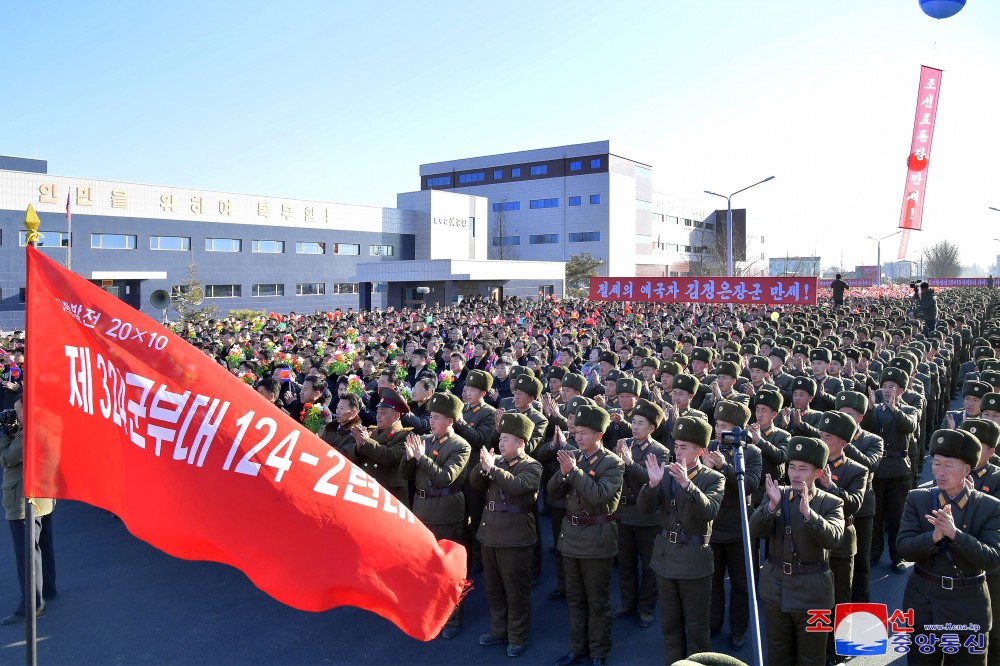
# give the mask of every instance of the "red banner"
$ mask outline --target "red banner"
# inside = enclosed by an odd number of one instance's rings
[[[241,569],[259,588],[288,606],[315,612],[346,605],[363,607],[389,620],[415,639],[434,639],[463,593],[467,559],[463,546],[447,541],[438,542],[412,513],[359,468],[208,357],[149,318],[94,285],[65,270],[33,248],[27,248],[27,366],[30,370],[25,402],[25,496],[77,499],[118,514],[133,534],[175,557],[221,562]]]
[[[934,68],[921,66],[920,76],[915,117],[907,166],[907,175],[899,227],[905,229],[920,230],[922,225],[922,214],[934,126],[936,116],[942,71]]]
[[[609,278],[591,277],[589,299],[608,301],[630,301],[676,303],[728,303],[816,305],[817,278],[755,277],[746,278],[730,277],[664,278]]]

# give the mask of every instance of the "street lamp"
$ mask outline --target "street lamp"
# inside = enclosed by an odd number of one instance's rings
[[[731,277],[734,275],[733,256],[733,238],[732,217],[731,198],[737,194],[763,183],[773,179],[776,176],[770,176],[758,182],[743,188],[735,192],[728,196],[705,190],[704,193],[723,198],[727,200],[726,230],[727,236],[727,275]]]
[[[881,286],[882,282],[881,259],[880,249],[881,241],[902,233],[902,229],[883,237],[879,238],[868,236],[866,237],[877,242],[877,260],[878,282],[878,286]]]

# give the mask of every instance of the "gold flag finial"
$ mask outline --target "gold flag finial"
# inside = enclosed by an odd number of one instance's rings
[[[26,244],[30,244],[37,243],[43,236],[38,231],[40,224],[40,220],[36,212],[31,204],[29,204],[25,215],[24,226],[27,231]]]

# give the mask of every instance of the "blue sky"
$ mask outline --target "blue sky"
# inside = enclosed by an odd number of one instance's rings
[[[730,192],[774,174],[776,179],[733,200],[747,209],[750,227],[765,235],[771,256],[819,253],[830,264],[875,263],[875,244],[864,236],[887,236],[897,227],[921,63],[944,69],[922,232],[911,236],[909,257],[944,237],[961,243],[963,262],[991,265],[1000,251],[1000,223],[1000,185],[1000,1],[973,0],[954,18],[935,22],[920,11],[917,0],[661,2],[338,2],[2,3],[0,18],[5,53],[2,83],[7,102],[0,110],[0,153],[46,158],[51,173],[377,205],[394,205],[396,192],[419,189],[418,164],[467,156],[605,139],[624,141],[654,165],[655,188],[715,207],[703,189]],[[883,260],[894,258],[898,238],[883,243]]]

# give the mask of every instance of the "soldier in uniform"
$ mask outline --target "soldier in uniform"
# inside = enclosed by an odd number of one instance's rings
[[[679,418],[673,429],[676,461],[668,466],[661,464],[653,452],[647,453],[646,466],[650,482],[639,493],[638,507],[645,512],[659,512],[660,528],[655,539],[651,567],[656,573],[657,586],[661,603],[661,627],[664,643],[664,664],[671,664],[692,654],[711,650],[709,607],[704,601],[711,595],[713,562],[708,542],[711,534],[712,523],[719,510],[724,492],[725,478],[718,472],[699,464],[709,442],[712,430],[707,421],[689,416]]]
[[[702,418],[708,421],[707,415],[702,412],[691,407],[691,401],[697,394],[699,387],[699,380],[692,375],[682,373],[674,376],[670,396],[671,403],[665,410],[665,427],[669,437],[662,443],[672,452],[673,441],[671,436],[673,426],[681,416],[688,416]]]
[[[779,347],[773,347],[769,354],[771,382],[781,391],[786,402],[791,401],[792,384],[795,377],[785,370],[784,364],[788,358],[788,353],[786,349]]]
[[[751,389],[747,390],[753,394],[762,390],[771,389],[777,389],[769,374],[770,366],[770,362],[766,356],[754,355],[748,361]]]
[[[470,445],[455,433],[453,425],[462,416],[462,401],[452,393],[435,393],[429,401],[431,434],[423,438],[409,432],[405,440],[405,459],[398,465],[403,478],[414,479],[416,490],[413,512],[435,536],[439,540],[446,539],[463,544],[465,521],[465,502],[462,490],[470,454]],[[462,605],[460,601],[441,632],[442,638],[451,639],[457,636],[461,629]]]
[[[520,657],[526,650],[530,627],[530,574],[533,546],[537,531],[532,508],[535,504],[543,465],[525,454],[525,443],[531,435],[535,425],[525,415],[507,413],[500,419],[499,455],[483,447],[479,451],[479,462],[470,475],[472,486],[485,492],[485,510],[478,526],[477,538],[481,543],[485,569],[484,584],[490,612],[490,632],[479,637],[479,645],[490,646],[506,642],[508,657]]]
[[[341,452],[378,482],[382,487],[388,490],[403,503],[409,506],[409,499],[406,480],[400,474],[400,463],[405,456],[405,440],[411,433],[411,429],[402,427],[400,420],[401,415],[409,413],[409,409],[404,399],[392,388],[381,388],[378,393],[380,400],[376,408],[376,425],[366,430],[360,423],[354,424],[350,431],[354,441],[354,446],[347,445],[342,448]]]
[[[607,407],[611,420],[608,430],[602,439],[604,446],[612,450],[616,449],[618,441],[632,436],[631,423],[634,408],[641,389],[641,381],[634,377],[622,377],[616,381],[617,407]]]
[[[624,463],[613,453],[602,446],[601,437],[608,426],[611,417],[600,407],[581,406],[575,415],[576,437],[580,452],[558,451],[559,472],[549,481],[549,496],[556,499],[567,497],[567,513],[563,520],[558,547],[562,552],[566,578],[566,596],[569,609],[569,652],[555,662],[557,666],[567,666],[578,663],[588,654],[594,666],[603,666],[611,647],[611,622],[610,581],[613,559],[617,551],[617,529],[613,518],[620,499],[624,473]]]
[[[930,451],[936,487],[915,489],[908,494],[897,540],[897,549],[901,556],[915,561],[905,589],[902,607],[913,610],[914,628],[957,621],[980,626],[980,632],[957,631],[959,652],[948,656],[938,645],[930,654],[911,649],[908,659],[910,664],[988,664],[986,654],[971,654],[968,641],[975,633],[985,633],[991,625],[990,600],[986,585],[986,572],[1000,567],[1000,500],[967,486],[966,479],[981,458],[981,444],[973,433],[959,430],[939,430],[933,434]]]
[[[748,504],[761,479],[762,459],[760,450],[751,445],[744,448],[745,468],[745,496],[741,498],[738,486],[734,458],[734,446],[723,441],[723,434],[731,434],[734,428],[745,428],[751,413],[745,404],[722,400],[715,408],[715,429],[717,440],[712,442],[702,460],[709,467],[723,474],[726,480],[725,492],[718,515],[715,519],[710,542],[714,560],[713,584],[710,614],[710,627],[714,635],[721,632],[726,611],[725,576],[728,571],[730,583],[729,620],[732,646],[737,650],[742,648],[749,621],[748,583],[745,562],[745,545],[743,537],[740,501]]]
[[[619,440],[615,452],[625,463],[624,480],[618,514],[618,564],[621,605],[613,614],[614,619],[622,619],[637,614],[640,627],[647,628],[652,626],[657,597],[657,584],[651,568],[652,551],[659,520],[657,512],[637,505],[639,492],[648,483],[647,460],[649,455],[653,455],[660,465],[669,463],[669,451],[650,436],[663,420],[663,411],[656,405],[640,398],[634,407],[631,432],[632,437]]]
[[[714,413],[715,405],[724,400],[740,403],[749,406],[751,397],[735,390],[736,381],[740,375],[740,366],[732,361],[723,361],[716,365],[716,380],[711,384],[709,394],[702,403],[700,409],[708,415],[710,422],[714,423]]]
[[[495,428],[494,408],[484,402],[484,398],[492,387],[493,377],[487,372],[480,370],[470,370],[463,388],[463,408],[461,417],[453,426],[455,433],[470,444],[470,460],[478,461],[480,452],[491,437]],[[478,540],[473,537],[481,521],[484,500],[482,490],[471,484],[471,480],[467,480],[463,489],[466,505],[466,515],[468,522],[466,541],[469,545],[469,574],[479,573],[483,568]]]
[[[813,380],[816,384],[817,390],[811,405],[818,411],[824,412],[835,408],[835,395],[844,389],[843,382],[840,378],[827,374],[832,358],[831,350],[821,347],[810,351],[810,358]]]
[[[765,477],[767,500],[754,512],[749,521],[751,536],[769,538],[769,552],[761,574],[760,596],[763,602],[767,641],[767,665],[824,665],[827,636],[823,633],[806,631],[809,610],[834,607],[834,585],[829,563],[830,551],[839,545],[843,537],[844,525],[842,502],[839,498],[816,487],[816,481],[827,465],[829,452],[826,444],[815,438],[795,436],[789,440],[787,455],[790,487],[782,487],[773,478]]]
[[[964,383],[962,388],[963,402],[963,410],[952,410],[947,412],[945,426],[949,429],[958,428],[965,418],[980,418],[982,409],[982,399],[993,390],[991,385],[977,380],[969,380]]]

